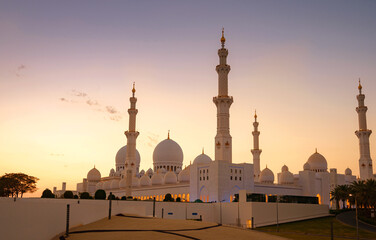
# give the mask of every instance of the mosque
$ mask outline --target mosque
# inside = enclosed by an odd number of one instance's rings
[[[133,85],[132,94],[130,98],[129,119],[129,129],[125,133],[128,144],[120,148],[115,157],[115,168],[111,169],[108,176],[103,177],[97,168],[91,169],[81,183],[77,183],[77,192],[88,192],[92,195],[99,189],[104,189],[108,195],[111,191],[117,197],[130,196],[142,200],[154,198],[158,201],[162,201],[168,192],[175,198],[180,197],[182,201],[193,201],[200,199],[205,202],[231,202],[240,190],[246,190],[247,194],[256,194],[268,196],[275,195],[317,197],[317,203],[330,205],[330,191],[338,185],[350,184],[357,178],[348,167],[343,174],[337,173],[337,169],[333,168],[328,169],[328,163],[324,156],[316,150],[302,166],[302,170],[297,173],[292,173],[286,165],[281,167],[281,171],[275,175],[268,167],[260,171],[260,156],[262,151],[259,146],[259,123],[255,112],[253,126],[253,163],[232,163],[232,138],[230,134],[229,119],[229,111],[234,98],[228,95],[228,74],[231,66],[227,64],[228,49],[225,48],[225,37],[222,29],[221,47],[218,51],[219,63],[216,67],[218,75],[218,96],[213,97],[213,101],[217,108],[217,131],[214,144],[215,152],[214,160],[203,152],[195,158],[192,164],[183,169],[183,151],[177,142],[168,137],[156,146],[153,153],[153,166],[146,171],[139,169],[141,158],[139,153],[136,149],[136,139],[139,134],[136,130],[136,116],[138,111],[136,107],[135,86]],[[355,133],[360,143],[360,158],[359,162],[360,174],[360,179],[374,178],[370,154],[369,137],[372,131],[367,129],[366,118],[367,108],[364,104],[365,96],[362,92],[362,87],[359,81],[358,106],[356,110],[358,114],[359,128]]]

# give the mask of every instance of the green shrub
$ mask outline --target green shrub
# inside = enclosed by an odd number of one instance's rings
[[[197,199],[193,202],[198,203],[203,203],[203,201],[199,199]]]
[[[65,191],[63,197],[69,199],[73,199],[74,197],[74,195],[72,191]],[[77,197],[78,199],[78,196]]]
[[[114,194],[110,194],[107,199],[109,200],[112,199],[110,200],[115,200],[116,199]]]
[[[179,197],[177,197],[176,200],[176,202],[181,202],[181,198]]]
[[[106,192],[104,190],[100,189],[96,191],[94,197],[96,199],[100,199],[105,200],[106,198]]]
[[[42,194],[41,198],[55,198],[55,195],[50,191],[52,190],[46,189],[45,189]]]
[[[126,197],[127,196],[123,196],[122,195],[121,200],[127,200]]]
[[[80,199],[89,199],[90,195],[88,192],[84,192],[80,194]]]

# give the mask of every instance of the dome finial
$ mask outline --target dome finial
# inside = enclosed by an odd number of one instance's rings
[[[362,88],[361,82],[359,77],[359,82],[358,89],[360,94],[361,94]]]
[[[256,122],[257,119],[257,114],[255,109],[255,113],[254,116]]]
[[[170,139],[170,130],[168,130],[168,138],[166,139]]]
[[[222,36],[220,40],[222,45],[222,48],[224,48],[224,45],[226,40],[224,36],[224,27],[222,27]]]
[[[315,153],[317,153],[317,146],[315,149]]]
[[[135,82],[133,82],[132,96],[134,97],[136,91],[135,88]]]
[[[202,149],[202,154],[204,154],[204,146]]]

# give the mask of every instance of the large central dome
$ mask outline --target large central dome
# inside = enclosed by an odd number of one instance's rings
[[[308,162],[310,166],[310,170],[312,171],[319,172],[326,172],[327,170],[327,162],[324,156],[317,152],[317,149],[316,152],[310,156],[307,162]]]
[[[168,138],[159,143],[155,148],[153,154],[153,159],[154,171],[156,171],[161,168],[163,168],[167,170],[168,171],[173,170],[171,171],[176,171],[182,167],[183,161],[183,152],[180,146],[174,141]]]

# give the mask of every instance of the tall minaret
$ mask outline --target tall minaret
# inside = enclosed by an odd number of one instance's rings
[[[254,131],[252,132],[253,138],[253,148],[251,151],[253,155],[254,174],[254,178],[255,182],[257,182],[259,181],[260,171],[260,155],[262,151],[263,150],[259,149],[259,138],[260,132],[258,131],[258,127],[259,123],[257,121],[257,115],[255,110],[255,114],[254,116],[255,120],[253,124],[254,128]]]
[[[233,97],[228,96],[228,74],[230,70],[230,66],[226,64],[228,54],[228,50],[224,46],[225,44],[224,29],[222,29],[221,45],[222,47],[218,50],[219,60],[219,65],[216,66],[216,70],[218,74],[218,96],[214,97],[213,100],[217,107],[217,133],[215,139],[215,160],[219,160],[226,161],[232,164],[232,138],[230,134],[229,127],[229,111],[230,107],[233,102]]]
[[[372,160],[370,156],[370,151],[369,138],[372,132],[371,130],[367,129],[366,114],[368,108],[364,104],[365,95],[362,92],[362,86],[359,78],[359,85],[358,87],[359,91],[359,95],[357,95],[358,105],[356,109],[358,114],[359,128],[355,133],[359,140],[360,156],[359,163],[360,179],[365,180],[373,178]]]
[[[130,108],[128,109],[129,117],[129,130],[125,132],[127,139],[126,160],[125,164],[126,174],[126,196],[132,196],[132,178],[136,171],[136,164],[135,166],[136,158],[136,140],[139,134],[139,133],[136,129],[136,116],[138,112],[137,108],[136,110],[136,105],[137,99],[135,96],[135,85],[133,82],[132,96],[130,99]]]

